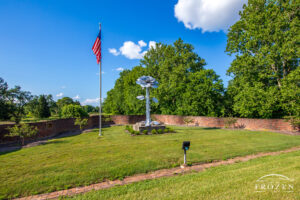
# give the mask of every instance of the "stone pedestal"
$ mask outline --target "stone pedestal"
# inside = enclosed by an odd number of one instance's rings
[[[152,124],[149,126],[145,126],[145,122],[139,122],[133,125],[133,129],[136,131],[139,131],[141,133],[145,130],[147,130],[149,134],[150,133],[151,133],[152,130],[155,129],[158,131],[159,129],[164,130],[165,128],[165,126],[164,125],[156,124]]]

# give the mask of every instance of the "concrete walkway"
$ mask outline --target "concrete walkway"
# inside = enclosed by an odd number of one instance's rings
[[[210,163],[199,164],[195,164],[191,166],[183,168],[179,167],[169,169],[165,169],[159,170],[145,174],[139,174],[124,178],[121,182],[121,180],[107,181],[87,186],[79,187],[74,188],[65,190],[42,194],[19,198],[16,200],[38,200],[55,199],[61,196],[72,196],[88,192],[92,190],[99,190],[113,187],[115,186],[128,184],[136,182],[164,177],[174,176],[178,174],[182,174],[190,172],[199,172],[205,169],[212,167],[223,165],[233,164],[236,162],[245,162],[252,159],[267,156],[271,156],[278,155],[282,153],[286,153],[300,150],[300,146],[284,150],[275,152],[260,153],[253,155],[249,155],[242,157],[237,157],[223,161],[217,161]]]

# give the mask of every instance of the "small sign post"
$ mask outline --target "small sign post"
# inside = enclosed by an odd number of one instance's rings
[[[184,150],[184,163],[183,167],[186,166],[186,162],[187,164],[186,159],[186,151],[189,149],[190,145],[190,141],[184,141],[182,145],[182,149]]]

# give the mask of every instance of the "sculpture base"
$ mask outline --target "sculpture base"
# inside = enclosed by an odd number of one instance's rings
[[[152,130],[155,129],[158,131],[159,129],[164,130],[165,128],[165,126],[163,125],[157,124],[153,125],[155,124],[151,124],[150,126],[145,126],[145,123],[143,122],[139,122],[133,125],[133,129],[136,131],[140,131],[138,132],[143,133],[144,130],[147,130],[148,133],[151,133]]]

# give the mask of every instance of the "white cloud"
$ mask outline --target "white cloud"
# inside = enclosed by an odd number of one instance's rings
[[[99,73],[99,72],[95,74],[97,75],[98,77],[100,73]],[[103,74],[105,74],[105,72],[104,71],[100,72]]]
[[[198,29],[196,28],[202,29],[202,32],[209,32],[218,31],[222,30],[226,32],[230,26],[234,24],[239,18],[238,12],[242,9],[243,4],[247,3],[247,0],[178,0],[178,2],[175,6],[175,16],[179,21],[184,23],[185,27],[192,29]]]
[[[93,99],[87,99],[81,103],[84,105],[91,104],[94,104],[99,103],[100,99],[101,98],[97,98]]]
[[[131,41],[127,41],[125,42],[124,42],[122,47],[120,47],[120,50],[121,54],[130,59],[139,59],[143,58],[143,57],[146,52],[147,51],[142,51],[142,49],[140,45],[135,43]]]
[[[56,97],[62,97],[64,95],[61,91],[61,93],[57,94]]]
[[[138,41],[138,43],[140,47],[144,47],[147,46],[147,42],[146,44],[143,40],[139,40],[141,41]]]
[[[71,99],[75,99],[73,100],[79,100],[81,98],[79,97],[81,96],[77,95]]]
[[[123,44],[119,49],[119,52],[118,50],[114,48],[110,48],[109,51],[111,53],[116,56],[121,54],[127,58],[132,59],[142,59],[147,52],[147,50],[142,50],[144,49],[142,48],[147,46],[147,43],[142,40],[139,40],[137,44],[131,41],[125,41]],[[149,44],[149,50],[151,47],[155,48],[156,41],[150,41]]]
[[[120,67],[115,70],[117,71],[124,71],[124,68]]]
[[[156,42],[154,41],[150,41],[149,44],[149,50],[151,47],[155,49],[156,47]]]
[[[62,89],[65,89],[67,87],[65,86],[61,86]]]
[[[110,48],[108,49],[110,53],[116,56],[117,56],[121,53],[118,51],[116,51],[118,50],[114,48]]]

